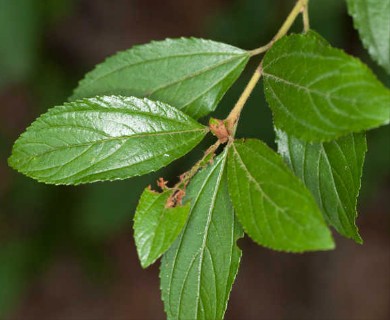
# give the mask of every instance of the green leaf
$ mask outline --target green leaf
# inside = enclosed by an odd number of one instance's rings
[[[153,263],[169,248],[180,233],[186,222],[190,209],[189,203],[183,206],[171,207],[166,207],[167,201],[172,194],[172,190],[167,190],[161,193],[158,193],[146,188],[141,196],[134,218],[134,236],[138,254],[142,267],[145,268]]]
[[[313,32],[302,35],[291,35],[283,38],[276,43],[265,56],[263,65],[264,85],[266,98],[273,112],[275,125],[287,133],[303,140],[316,141],[329,141],[349,133],[373,128],[390,123],[390,90],[383,86],[366,66],[357,59],[350,56],[345,53],[326,44],[323,39]]]
[[[229,147],[228,162],[228,178],[229,192],[238,218],[247,234],[256,242],[261,245],[277,250],[296,252],[316,250],[326,250],[334,248],[334,244],[330,232],[326,226],[320,211],[313,197],[303,184],[291,171],[280,156],[259,140],[249,139],[236,141]]]
[[[163,256],[160,275],[161,281],[162,295],[168,319],[222,319],[225,312],[231,288],[238,270],[241,255],[241,251],[236,244],[237,239],[243,236],[242,230],[235,218],[234,213],[229,197],[225,172],[226,151],[214,160],[214,164],[199,172],[191,181],[187,191],[186,201],[191,201],[191,209],[188,221],[180,236],[169,250]]]
[[[249,59],[248,52],[229,45],[208,40],[189,38],[181,38],[179,39],[170,39],[137,46],[117,54],[109,58],[104,62],[100,64],[81,81],[75,91],[72,99],[111,94],[142,97],[147,97],[167,103],[183,111],[195,119],[206,115],[215,109],[219,101],[241,73]]]
[[[52,108],[33,123],[20,137],[15,143],[9,162],[11,166],[22,173],[39,181],[52,184],[76,184],[129,178],[133,176],[145,174],[165,166],[174,160],[184,155],[197,145],[206,133],[207,129],[177,109],[166,104],[132,97],[105,96],[81,100]]]
[[[283,157],[294,172],[305,184],[314,196],[326,219],[338,232],[347,237],[354,239],[357,243],[362,243],[355,221],[357,214],[356,210],[357,200],[361,184],[361,179],[365,154],[367,147],[364,133],[359,133],[351,134],[330,142],[320,143],[311,143],[302,141],[294,137],[288,135],[280,130],[276,130],[277,135],[278,151]]]
[[[368,50],[373,59],[376,60],[390,75],[390,0],[347,0],[349,14],[352,16],[355,27],[359,32],[360,37],[362,40],[364,45]]]

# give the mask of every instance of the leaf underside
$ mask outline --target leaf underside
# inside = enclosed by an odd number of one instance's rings
[[[282,155],[286,162],[294,172],[305,184],[314,196],[326,219],[338,232],[346,237],[354,239],[357,243],[363,243],[355,223],[357,215],[356,209],[357,199],[359,193],[365,153],[367,149],[365,135],[364,133],[357,133],[351,134],[330,142],[320,143],[309,143],[288,135],[284,132],[280,130],[276,130],[278,148],[278,152]]]
[[[134,218],[134,237],[138,254],[142,267],[146,268],[153,263],[169,248],[180,233],[186,222],[190,208],[189,202],[185,206],[170,207],[166,207],[168,199],[172,194],[172,190],[167,190],[161,193],[158,193],[146,188],[142,194],[138,204]]]
[[[80,100],[53,108],[36,120],[20,137],[15,143],[9,163],[13,168],[30,177],[42,182],[53,184],[78,184],[98,181],[124,179],[157,170],[185,154],[197,145],[207,132],[206,128],[175,108],[163,103],[131,97],[105,96]]]
[[[118,95],[144,97],[165,102],[183,111],[194,118],[199,118],[213,111],[225,93],[239,76],[249,59],[249,53],[245,51],[229,45],[208,40],[192,38],[182,38],[178,39],[170,39],[137,46],[112,56],[89,72],[76,89],[71,99],[90,97],[98,95]]]
[[[240,263],[241,251],[236,244],[237,239],[243,236],[242,229],[235,218],[234,213],[229,197],[225,172],[226,151],[214,160],[214,164],[198,173],[193,179],[188,187],[186,199],[191,202],[191,211],[188,221],[181,234],[170,249],[163,256],[160,273],[162,296],[168,319],[222,319],[226,308],[229,295]]]
[[[266,98],[273,112],[275,125],[289,134],[308,141],[329,141],[349,133],[373,128],[390,123],[390,90],[383,86],[363,63],[339,50],[332,47],[325,43],[324,39],[313,32],[303,34],[286,36],[277,42],[265,55],[263,66],[264,84]]]
[[[290,170],[279,155],[269,148],[262,141],[251,139],[246,140],[236,140],[229,149],[228,162],[228,176],[229,192],[238,218],[245,231],[253,240],[259,244],[272,249],[293,252],[299,252],[315,250],[326,250],[334,248],[333,240],[313,197],[303,184]]]
[[[357,29],[364,45],[368,50],[372,58],[390,74],[390,0],[347,0],[349,14],[352,16],[355,28]]]

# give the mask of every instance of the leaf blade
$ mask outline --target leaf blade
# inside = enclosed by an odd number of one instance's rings
[[[222,319],[226,308],[229,294],[239,266],[241,251],[236,244],[236,240],[243,235],[242,230],[235,218],[233,209],[230,202],[227,187],[225,171],[226,151],[221,156],[217,157],[212,165],[198,173],[191,182],[187,190],[187,198],[191,203],[191,212],[187,223],[182,233],[172,246],[163,256],[160,273],[162,296],[168,319]]]
[[[229,149],[228,164],[228,177],[229,193],[238,218],[246,233],[257,243],[272,249],[296,252],[333,249],[334,245],[331,235],[324,222],[321,213],[310,193],[283,162],[282,158],[260,141],[253,139],[235,141]]]
[[[357,59],[349,56],[340,50],[330,47],[314,31],[303,35],[299,34],[287,36],[278,41],[266,54],[263,65],[264,87],[266,98],[273,112],[275,125],[290,134],[307,141],[329,141],[350,133],[374,128],[390,123],[390,90],[384,87],[376,78],[368,68]]]
[[[134,237],[138,254],[142,267],[145,268],[153,263],[169,248],[180,233],[186,222],[190,209],[189,203],[183,206],[167,208],[166,204],[172,193],[170,190],[158,193],[146,188],[142,194],[134,217]]]
[[[53,108],[36,120],[19,138],[15,143],[9,163],[14,168],[24,174],[42,182],[54,184],[78,184],[99,181],[123,179],[157,170],[190,151],[203,137],[208,132],[206,128],[178,110],[164,103],[130,97],[106,96],[80,100]]]
[[[390,73],[390,23],[389,25],[390,17],[390,0],[383,0],[379,1],[373,0],[347,0],[348,10],[353,19],[355,28],[359,31],[359,34],[364,46],[368,49],[369,53],[374,60],[386,70],[389,75]]]
[[[118,95],[145,97],[165,102],[183,111],[194,118],[199,118],[214,110],[225,93],[241,73],[249,58],[249,53],[229,45],[208,40],[192,38],[181,38],[179,39],[170,39],[137,46],[112,56],[88,73],[75,90],[72,99],[101,95],[114,94]]]
[[[365,136],[363,133],[357,133],[346,136],[334,141],[322,143],[309,143],[288,135],[280,130],[276,130],[278,149],[279,152],[293,171],[305,184],[314,196],[327,222],[333,226],[338,232],[348,238],[354,239],[358,243],[362,243],[355,220],[357,216],[356,205],[357,207],[357,199],[361,185],[361,180],[365,155],[367,148]]]

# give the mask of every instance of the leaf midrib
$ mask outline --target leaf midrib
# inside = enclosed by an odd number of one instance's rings
[[[280,212],[284,213],[285,216],[289,218],[290,221],[296,225],[299,229],[304,230],[309,229],[309,226],[303,226],[294,219],[288,212],[288,210],[277,205],[262,188],[260,183],[254,178],[243,161],[239,153],[234,144],[233,145],[233,150],[236,155],[237,160],[241,163],[241,167],[245,172],[248,178],[248,180],[253,182],[258,188],[258,189],[263,196],[268,202],[272,204],[275,209]],[[261,156],[261,158],[265,159],[265,158]],[[291,192],[295,193],[294,191]]]
[[[211,200],[211,204],[208,213],[207,217],[208,217],[204,235],[199,258],[199,277],[197,294],[196,313],[196,318],[198,318],[199,307],[200,293],[200,286],[202,273],[203,263],[203,256],[204,252],[207,247],[206,244],[208,237],[209,233],[208,233],[213,214],[214,214],[216,198],[219,191],[225,167],[227,157],[227,153],[225,150],[225,155],[221,158],[220,171],[215,184],[214,193]],[[217,309],[217,306],[215,306],[215,313]]]
[[[238,57],[246,56],[248,54],[245,52],[238,54],[232,54],[231,52],[227,53],[222,52],[220,53],[198,53],[182,54],[160,57],[154,59],[144,60],[133,64],[122,66],[124,67],[117,68],[99,77],[94,77],[89,73],[86,78],[79,83],[87,88],[90,87],[95,83],[93,82],[99,81],[115,73],[123,70],[128,68],[132,68],[142,64],[152,63],[157,61],[177,58],[184,57],[198,56],[205,55],[233,56],[220,64],[226,63]],[[77,97],[79,90],[75,89],[75,94]],[[115,56],[111,58],[113,59],[115,57]],[[101,68],[101,66],[98,67]],[[97,70],[99,69],[94,69]]]
[[[31,156],[27,162],[34,158],[40,157],[50,153],[60,151],[65,149],[69,149],[81,147],[86,146],[92,146],[99,143],[104,143],[113,141],[128,140],[134,138],[138,138],[149,137],[169,135],[176,134],[182,134],[194,132],[201,131],[207,132],[206,128],[199,128],[201,129],[196,129],[176,131],[156,132],[145,133],[130,135],[121,136],[117,137],[106,138],[99,140],[75,144],[64,146],[55,147],[55,149],[51,150]],[[30,143],[27,141],[23,142],[23,146]]]
[[[181,250],[181,247],[183,243],[184,231],[187,229],[188,223],[193,212],[193,209],[198,202],[203,191],[206,185],[210,179],[214,172],[218,167],[217,164],[209,173],[207,177],[204,181],[196,196],[193,203],[191,203],[191,210],[188,215],[188,219],[184,228],[180,236],[178,247],[174,257],[169,279],[170,279],[169,283],[167,287],[167,296],[168,300],[167,302],[169,306],[170,310],[170,313],[173,314],[172,309],[173,311],[171,300],[171,295],[170,293],[172,285],[173,277],[178,256]],[[178,307],[176,315],[180,313],[181,304],[180,306],[180,300],[179,301]],[[180,293],[180,297],[181,299],[182,294],[183,286]],[[194,256],[194,258],[196,257],[199,251],[198,250]],[[190,266],[191,266],[193,262],[191,262]],[[182,282],[185,282],[184,278]]]
[[[69,111],[69,104],[58,108],[65,109],[67,110],[58,110],[52,109],[52,112],[49,111],[43,118],[38,118],[41,120],[46,120],[47,117],[54,118],[58,116],[63,116],[68,114],[77,113],[82,113],[84,112],[88,114],[98,113],[99,115],[103,113],[124,115],[127,116],[145,116],[149,118],[156,118],[162,120],[166,120],[174,122],[179,122],[184,119],[191,122],[196,123],[191,117],[183,113],[177,109],[173,107],[170,108],[170,110],[165,110],[163,106],[158,106],[159,111],[161,110],[165,113],[171,113],[176,116],[181,118],[177,119],[171,117],[167,114],[163,115],[157,113],[150,110],[131,109],[127,108],[111,107],[103,107],[95,104],[86,108],[72,107]],[[130,102],[129,105],[136,108],[141,108],[135,104]],[[141,100],[144,102],[146,100]]]
[[[208,66],[198,71],[176,80],[169,82],[166,84],[160,86],[160,87],[154,89],[149,93],[144,94],[148,97],[150,97],[159,91],[167,88],[176,84],[193,78],[199,75],[206,73],[232,61],[236,59],[237,57],[238,56],[235,56],[230,58],[216,64]],[[246,57],[246,55],[239,55],[238,57],[240,58],[242,57]]]
[[[151,248],[153,247],[153,242],[155,235],[155,230],[157,229],[158,225],[157,223],[153,228],[154,230],[151,237],[150,235],[149,238],[147,233],[145,237],[145,232],[140,233],[138,234],[138,238],[148,237],[149,239],[152,238],[151,245],[149,246],[147,254],[144,255],[145,259],[143,262],[140,256],[142,266],[145,267],[150,264],[150,262],[149,264]],[[135,215],[138,219],[135,220],[135,223],[139,223],[140,216],[147,215],[148,211],[150,211],[159,200],[162,195],[163,194],[159,194],[159,196],[154,199],[151,204],[142,210],[142,212],[139,212],[138,215]],[[144,241],[142,245],[138,245],[136,246],[140,253],[145,250],[145,246],[147,246],[148,242],[149,241],[145,240]],[[160,214],[159,218],[159,222],[160,222],[162,214]],[[141,198],[140,201],[142,200]]]
[[[70,178],[75,176],[79,176],[73,184],[79,184],[85,182],[83,179],[86,177],[100,175],[98,174],[106,173],[118,170],[128,169],[138,165],[142,162],[136,162],[125,166],[107,169],[95,172],[91,174],[85,174],[86,171],[91,170],[91,168],[95,166],[99,163],[106,160],[114,154],[111,154],[95,163],[90,167],[88,167],[58,180],[56,180],[56,183],[63,184],[70,184],[66,181]],[[165,153],[174,151],[174,147],[173,149],[165,150],[155,154],[144,162],[150,161],[161,156]],[[94,182],[110,180],[111,181],[125,179],[122,177],[111,177],[102,180],[98,179],[92,180],[88,180],[88,182]],[[142,175],[151,171],[140,171],[137,175]],[[54,167],[45,169],[42,170],[47,170],[52,169],[56,167],[60,167],[60,165]],[[45,177],[40,180],[37,181],[45,182]],[[115,150],[114,153],[118,151],[123,145],[119,149]],[[27,172],[35,172],[31,170]],[[37,171],[43,171],[41,170],[34,170]],[[82,176],[78,175],[82,174]]]
[[[332,98],[338,100],[355,104],[357,100],[355,99],[351,99],[332,94],[327,94],[319,90],[313,89],[309,87],[295,83],[270,73],[263,72],[264,77],[266,78],[268,77],[277,81],[277,82],[281,82],[286,84],[287,85],[295,88],[300,89],[309,93],[316,94],[326,99],[328,98]],[[367,83],[368,85],[372,86],[374,86],[369,83]]]

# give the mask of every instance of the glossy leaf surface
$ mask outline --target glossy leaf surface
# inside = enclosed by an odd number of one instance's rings
[[[10,165],[22,173],[39,181],[54,184],[76,184],[107,180],[123,179],[157,170],[190,151],[203,137],[207,133],[207,129],[180,111],[166,104],[145,99],[141,99],[130,97],[107,96],[81,100],[53,108],[36,120],[16,142],[9,160]]]
[[[170,207],[166,206],[169,197],[172,195],[172,191],[168,190],[161,193],[155,192],[147,188],[142,194],[134,217],[134,236],[138,254],[142,267],[146,268],[153,263],[169,248],[180,233],[186,222],[190,208],[190,202],[184,206]]]
[[[356,209],[357,199],[359,193],[365,153],[367,149],[365,136],[363,133],[351,134],[330,142],[320,143],[311,143],[302,141],[296,138],[292,137],[277,129],[277,135],[278,151],[283,157],[294,172],[305,184],[314,196],[326,219],[338,232],[347,237],[354,239],[357,243],[362,243],[362,241],[355,223],[357,215]]]
[[[275,125],[289,134],[308,141],[328,141],[349,133],[373,128],[390,123],[390,90],[383,86],[368,68],[357,59],[346,54],[342,51],[331,47],[320,37],[312,31],[307,34],[291,35],[283,38],[276,43],[265,56],[263,65],[264,85],[266,98],[273,112]]]
[[[215,109],[217,104],[225,93],[241,73],[249,58],[249,53],[245,51],[229,45],[208,40],[192,38],[181,38],[179,39],[170,39],[137,46],[117,54],[109,58],[86,75],[74,92],[72,99],[111,94],[129,96],[146,97],[165,102],[183,111],[195,119],[206,115]]]
[[[280,156],[259,140],[249,139],[236,141],[229,147],[228,164],[228,176],[229,192],[238,218],[245,231],[254,241],[263,246],[277,250],[300,252],[312,250],[328,250],[334,247],[330,232],[326,226],[320,211],[313,197],[303,184],[291,171]]]
[[[364,45],[368,50],[373,59],[376,60],[390,75],[390,0],[347,0],[348,10],[353,19],[355,27],[359,32],[360,37],[362,40]]]
[[[191,202],[191,210],[188,222],[179,237],[168,251],[163,256],[160,272],[162,295],[168,319],[222,319],[227,305],[227,301],[240,263],[241,251],[236,244],[237,239],[243,236],[242,230],[235,217],[228,193],[225,173],[226,153],[225,152],[214,160],[214,164],[204,169],[195,176],[188,187],[186,200]]]

